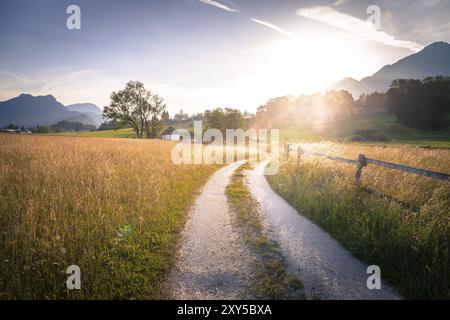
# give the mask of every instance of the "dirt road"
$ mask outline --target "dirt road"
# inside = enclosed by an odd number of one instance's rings
[[[272,190],[263,174],[267,161],[257,165],[254,170],[247,172],[247,181],[249,189],[260,205],[261,211],[266,224],[272,228],[275,239],[280,245],[292,269],[298,270],[300,278],[303,282],[306,296],[312,299],[398,299],[402,298],[393,288],[383,282],[381,290],[368,290],[366,283],[368,277],[367,270],[367,265],[357,259],[322,229],[300,214]]]
[[[169,284],[170,297],[174,299],[249,299],[249,277],[252,273],[249,255],[242,240],[232,226],[231,214],[226,195],[226,187],[232,174],[242,163],[237,163],[225,167],[216,172],[203,188],[192,209],[183,234],[183,241],[179,253],[179,259],[170,277]]]

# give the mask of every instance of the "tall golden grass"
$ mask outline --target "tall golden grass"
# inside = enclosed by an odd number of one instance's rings
[[[450,174],[450,149],[438,149],[422,148],[418,146],[405,145],[393,146],[376,146],[353,144],[327,143],[314,143],[310,144],[302,144],[303,148],[309,150],[350,159],[357,160],[359,154],[364,154],[366,157],[379,160]],[[361,180],[364,186],[384,193],[397,199],[422,208],[426,206],[433,206],[442,202],[442,200],[449,200],[450,190],[450,184],[444,181],[432,179],[425,177],[403,172],[391,170],[372,165],[368,165],[363,171]],[[345,172],[351,177],[355,171],[355,167],[328,160],[321,160],[316,157],[306,157],[310,161],[319,161],[326,165],[334,167],[341,172]]]
[[[170,158],[172,143],[159,141],[139,140],[0,135],[0,298],[5,299],[63,299],[67,298],[96,299],[123,299],[160,298],[162,294],[161,285],[172,265],[174,248],[184,221],[185,214],[195,191],[217,167],[202,165],[173,165]],[[66,268],[73,264],[80,266],[82,286],[81,290],[68,291],[66,287]]]
[[[302,213],[313,219],[355,254],[370,264],[380,265],[383,278],[390,280],[408,298],[450,298],[450,184],[447,182],[395,171],[370,165],[363,170],[360,186],[355,184],[355,166],[344,164],[322,158],[304,155],[299,168],[294,158],[284,164],[277,176],[269,177],[269,181],[275,190]],[[388,147],[330,143],[302,144],[304,149],[357,160],[358,154],[363,154],[367,157],[446,173],[450,172],[450,149],[427,149],[411,146]],[[377,194],[366,191],[371,190]]]

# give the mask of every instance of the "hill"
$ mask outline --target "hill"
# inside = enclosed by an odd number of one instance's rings
[[[90,103],[79,103],[77,104],[73,104],[65,106],[70,110],[82,113],[91,113],[99,115],[102,115],[102,111],[97,105]]]
[[[398,79],[423,79],[427,77],[443,75],[444,76],[450,76],[450,44],[443,42],[436,42],[426,47],[421,51],[402,59],[391,65],[386,65],[374,74],[359,81],[352,78],[346,78],[334,84],[331,89],[340,90],[346,90],[352,93],[355,98],[359,97],[362,93],[385,92],[389,87],[393,80]]]
[[[95,126],[90,125],[86,125],[82,123],[78,122],[70,122],[65,120],[57,123],[51,126],[52,129],[73,132],[87,131],[91,130],[95,130]]]
[[[56,98],[51,95],[41,96],[33,96],[29,94],[21,94],[21,95],[6,101],[0,102],[0,126],[4,126],[10,123],[27,127],[39,125],[51,125],[64,120],[71,122],[78,122],[91,125],[100,125],[102,116],[92,112],[90,113],[84,113],[71,110],[56,100]]]

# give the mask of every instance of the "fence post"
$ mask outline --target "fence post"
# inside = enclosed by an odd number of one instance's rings
[[[303,152],[302,148],[299,145],[297,148],[297,168],[300,168],[302,154]]]
[[[358,163],[355,175],[356,184],[357,183],[359,184],[361,176],[362,170],[367,164],[366,158],[364,154],[360,154],[358,158]]]
[[[290,144],[287,143],[285,146],[286,146],[286,161],[289,161],[290,145]]]

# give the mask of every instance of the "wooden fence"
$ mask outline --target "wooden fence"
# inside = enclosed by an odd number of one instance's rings
[[[289,159],[290,153],[293,149],[297,154],[297,161],[299,166],[303,154],[307,154],[343,163],[354,165],[356,166],[355,179],[357,183],[359,183],[361,176],[363,168],[370,164],[375,165],[386,168],[414,174],[427,177],[446,181],[450,181],[450,175],[448,174],[431,171],[398,164],[367,158],[364,154],[360,154],[357,160],[348,159],[316,152],[309,151],[297,146],[296,151],[294,145],[290,144],[285,144],[285,150],[287,159]]]

